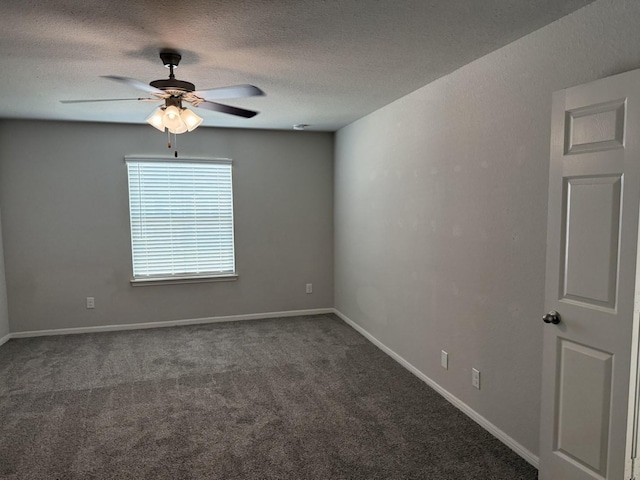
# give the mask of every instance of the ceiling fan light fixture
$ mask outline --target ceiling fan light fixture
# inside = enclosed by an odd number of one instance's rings
[[[164,112],[161,108],[157,108],[159,109],[154,110],[150,116],[146,120],[150,125],[162,132],[165,132],[165,127],[163,121]]]
[[[203,122],[203,118],[200,117],[189,109],[184,108],[182,111],[181,116],[182,119],[186,125],[187,130],[190,132],[194,130]]]
[[[153,127],[163,132],[167,129],[170,133],[177,134],[194,131],[203,122],[203,118],[186,108],[181,108],[174,105],[166,107],[161,107],[153,111],[151,115],[145,120]]]

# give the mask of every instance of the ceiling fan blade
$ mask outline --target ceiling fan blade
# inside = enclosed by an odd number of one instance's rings
[[[148,93],[161,94],[166,94],[163,90],[158,89],[133,78],[116,76],[110,75],[105,76],[101,77],[127,84],[133,87]]]
[[[246,118],[251,118],[258,114],[259,112],[243,109],[222,104],[214,102],[205,102],[197,103],[197,107],[219,112],[238,116]]]
[[[226,87],[214,88],[196,91],[191,93],[206,100],[213,100],[248,97],[255,96],[262,96],[266,94],[259,88],[254,85],[239,85]]]
[[[122,101],[163,101],[159,98],[119,98],[117,99],[94,99],[72,100],[60,100],[61,103],[80,103],[99,102]]]

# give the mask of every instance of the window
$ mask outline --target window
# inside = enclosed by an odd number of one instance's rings
[[[141,159],[130,157],[126,159],[128,174],[133,272],[133,282],[183,281],[222,278],[235,279],[233,216],[232,173],[231,160],[182,160]]]

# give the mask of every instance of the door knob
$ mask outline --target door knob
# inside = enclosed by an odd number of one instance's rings
[[[561,319],[561,318],[558,312],[552,310],[552,311],[546,314],[542,317],[544,322],[548,324],[550,323],[553,324],[559,324]]]

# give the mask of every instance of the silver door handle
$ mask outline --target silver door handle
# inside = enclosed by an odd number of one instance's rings
[[[543,316],[542,318],[544,322],[548,324],[552,324],[556,325],[560,323],[561,319],[560,314],[557,312],[553,310]]]

